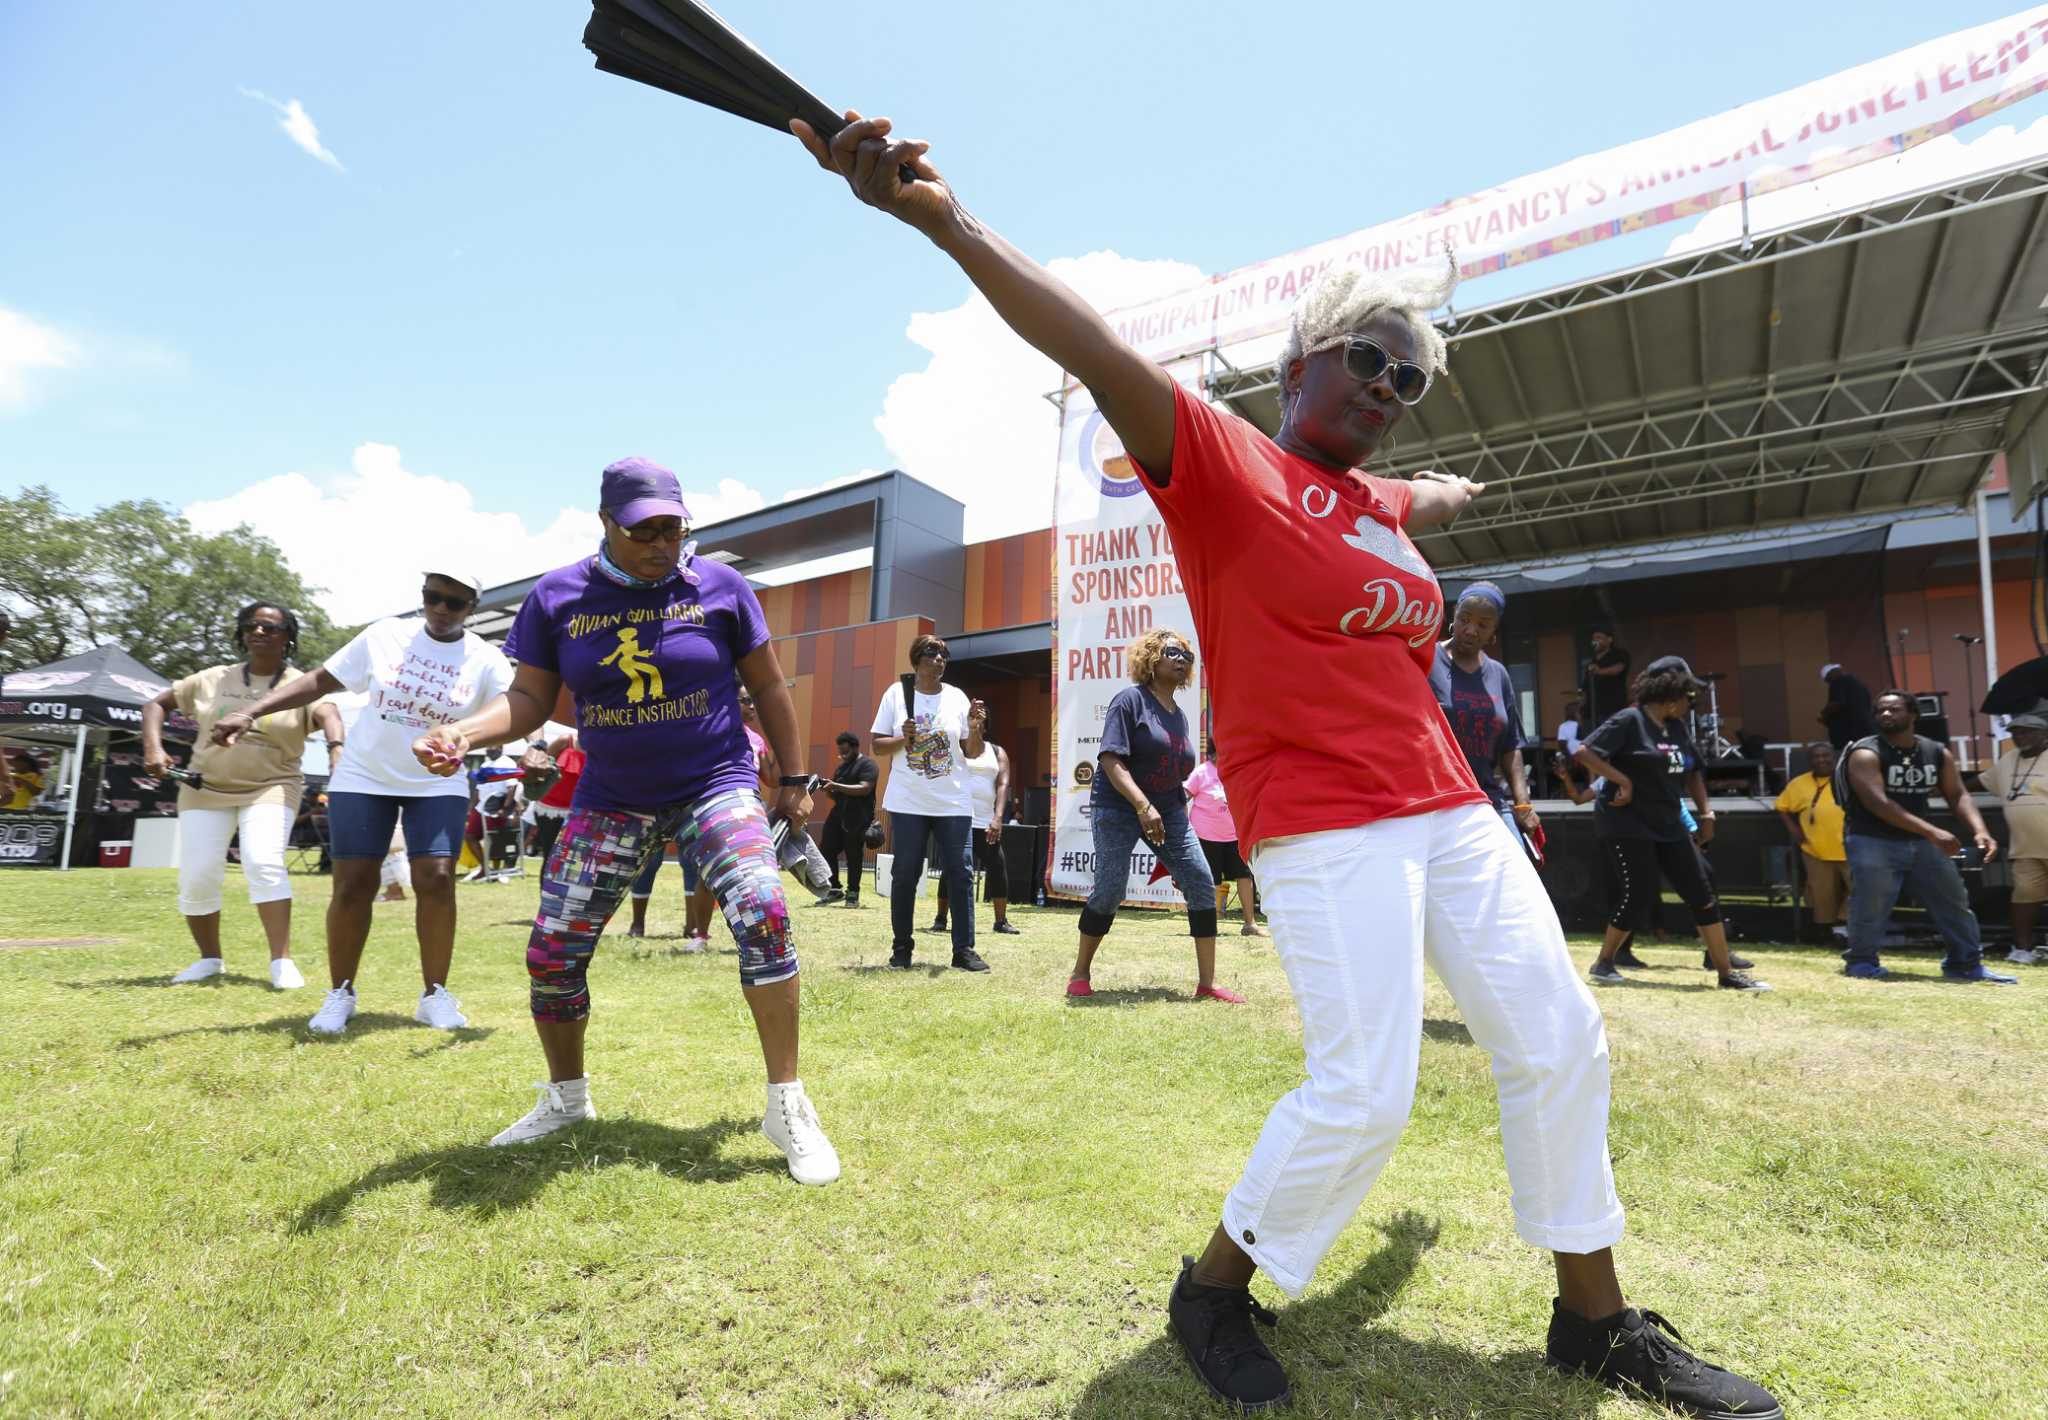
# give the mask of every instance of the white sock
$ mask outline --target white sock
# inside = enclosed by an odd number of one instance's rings
[[[580,1109],[588,1103],[589,1080],[587,1076],[555,1082],[564,1104],[571,1109]]]

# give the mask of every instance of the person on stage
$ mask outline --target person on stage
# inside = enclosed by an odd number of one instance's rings
[[[1216,904],[1220,922],[1230,884],[1235,885],[1242,918],[1241,935],[1264,938],[1268,933],[1258,925],[1256,913],[1256,885],[1249,866],[1242,859],[1236,826],[1230,813],[1226,791],[1216,761],[1216,750],[1213,738],[1207,742],[1205,759],[1183,783],[1190,821],[1217,889]]]
[[[968,732],[961,745],[963,770],[967,777],[971,795],[970,828],[974,870],[984,881],[983,894],[993,908],[993,933],[1019,936],[1021,931],[1008,921],[1007,871],[1002,845],[1003,821],[999,806],[1007,802],[1011,771],[1007,751],[986,737],[988,712],[985,702],[974,700],[970,704]],[[930,931],[947,932],[950,900],[947,878],[942,875],[937,887],[937,911]],[[965,905],[971,913],[973,906],[971,893]]]
[[[1846,908],[1849,880],[1844,837],[1844,812],[1832,794],[1837,752],[1827,741],[1816,741],[1807,745],[1808,771],[1791,779],[1773,804],[1791,840],[1800,852],[1802,890],[1815,928],[1846,941]]]
[[[229,747],[211,743],[216,722],[256,704],[270,691],[303,678],[290,661],[298,649],[298,620],[288,608],[256,601],[236,613],[234,643],[244,654],[242,662],[211,667],[181,679],[142,707],[143,772],[161,779],[172,767],[161,736],[166,714],[175,708],[197,724],[197,744],[188,768],[201,782],[180,784],[178,798],[180,909],[201,956],[171,979],[179,984],[207,980],[224,972],[220,914],[227,848],[239,833],[241,869],[269,945],[269,978],[274,989],[299,989],[305,984],[290,948],[292,892],[285,853],[305,786],[301,763],[306,740],[318,726],[332,758],[340,753],[345,737],[338,709],[328,702],[270,713]]]
[[[953,893],[962,901],[971,901],[970,853],[972,797],[963,764],[962,743],[967,734],[971,702],[962,690],[943,681],[949,653],[944,640],[928,633],[913,639],[908,656],[914,676],[907,705],[904,682],[893,683],[881,698],[870,733],[874,753],[892,757],[882,808],[888,815],[893,856],[890,895],[892,943],[891,969],[910,970],[913,962],[916,896],[927,859],[937,859]],[[973,972],[989,969],[976,950],[973,912],[951,918],[952,968]]]
[[[501,1146],[538,1140],[595,1115],[582,1048],[592,1003],[586,976],[599,939],[641,867],[673,841],[713,891],[738,944],[741,986],[762,1046],[768,1082],[762,1132],[782,1150],[797,1182],[823,1186],[840,1177],[840,1163],[798,1075],[799,981],[789,916],[739,700],[742,683],[760,702],[766,737],[787,765],[799,755],[796,713],[756,595],[740,573],[693,554],[687,510],[673,472],[632,457],[606,467],[600,485],[601,542],[595,555],[542,575],[523,602],[506,645],[519,664],[512,685],[469,715],[417,739],[413,754],[435,773],[453,775],[471,748],[527,737],[551,717],[576,725],[586,758],[572,809],[544,869],[541,902],[527,946],[532,1012],[549,1073],[533,1108],[490,1141]],[[806,777],[781,777],[775,807],[800,832],[811,808]],[[574,709],[556,713],[565,690]]]
[[[1283,420],[1277,440],[1203,402],[1119,338],[1083,299],[967,212],[930,162],[927,143],[895,137],[889,120],[854,115],[828,143],[799,120],[790,125],[816,161],[863,201],[906,223],[948,254],[1017,334],[1078,380],[1117,436],[1166,525],[1204,649],[1223,772],[1301,1017],[1309,1078],[1276,1105],[1200,1259],[1185,1259],[1167,1308],[1173,1331],[1203,1384],[1240,1409],[1287,1403],[1287,1376],[1257,1332],[1249,1281],[1258,1267],[1297,1297],[1385,1164],[1408,1113],[1419,1059],[1425,955],[1445,978],[1476,1040],[1492,1053],[1518,1233],[1555,1254],[1559,1288],[1546,1349],[1549,1362],[1690,1410],[1782,1414],[1762,1388],[1692,1357],[1654,1316],[1627,1306],[1610,1256],[1624,1219],[1608,1165],[1608,1057],[1600,1015],[1574,970],[1548,896],[1473,780],[1426,685],[1443,606],[1434,578],[1406,532],[1451,519],[1479,489],[1459,477],[1377,478],[1356,473],[1444,367],[1444,342],[1427,319],[1452,284],[1335,266],[1298,303],[1280,363]]]
[[[1877,735],[1880,731],[1870,690],[1860,678],[1847,671],[1837,662],[1822,666],[1821,676],[1830,691],[1819,718],[1827,728],[1829,742],[1838,753],[1851,743]]]
[[[1134,684],[1117,693],[1106,709],[1090,796],[1090,822],[1093,836],[1094,882],[1080,917],[1077,956],[1067,987],[1069,997],[1090,997],[1092,962],[1127,892],[1133,849],[1142,838],[1163,861],[1186,902],[1197,967],[1196,999],[1241,1004],[1244,998],[1215,984],[1216,886],[1187,812],[1185,784],[1196,766],[1187,718],[1175,697],[1192,679],[1195,658],[1187,638],[1157,627],[1141,636],[1128,650],[1124,661]]]
[[[1682,660],[1666,657],[1638,676],[1632,690],[1636,703],[1603,723],[1581,743],[1577,758],[1589,774],[1605,782],[1595,803],[1595,832],[1608,864],[1612,895],[1603,946],[1589,974],[1595,985],[1626,984],[1615,960],[1658,903],[1659,875],[1669,881],[1693,914],[1697,930],[1722,989],[1750,992],[1769,991],[1770,986],[1748,975],[1730,957],[1717,899],[1698,848],[1712,840],[1716,820],[1685,721],[1698,683]],[[1689,830],[1682,796],[1691,793],[1695,828]]]
[[[1878,733],[1849,744],[1836,771],[1836,795],[1845,811],[1845,842],[1850,875],[1846,976],[1877,980],[1889,975],[1879,959],[1888,920],[1903,888],[1909,885],[1948,948],[1940,970],[1946,980],[1982,984],[2017,984],[2017,977],[1991,970],[1983,965],[1980,929],[1953,857],[1962,850],[1955,836],[1928,821],[1930,795],[1938,790],[1966,829],[1984,864],[1995,860],[1999,849],[1963,784],[1951,749],[1917,733],[1917,703],[1907,691],[1887,690],[1874,702]]]
[[[1627,707],[1630,701],[1629,678],[1632,661],[1630,653],[1616,642],[1612,628],[1602,624],[1590,632],[1591,657],[1585,662],[1581,679],[1581,691],[1584,725],[1597,727]]]
[[[419,766],[410,747],[418,733],[470,713],[511,684],[511,669],[502,652],[465,627],[483,585],[473,573],[442,571],[424,573],[421,614],[371,623],[313,674],[282,685],[246,711],[219,719],[211,735],[215,744],[233,744],[261,718],[345,690],[368,696],[355,720],[347,751],[327,784],[333,883],[326,924],[330,991],[307,1026],[316,1035],[341,1035],[357,1012],[357,976],[393,831],[402,826],[410,862],[422,986],[413,1017],[420,1023],[450,1031],[469,1024],[447,984],[452,962],[457,912],[454,866],[462,847],[471,791],[465,780],[443,778]]]
[[[879,765],[861,751],[859,738],[852,730],[840,732],[835,742],[841,758],[830,779],[822,786],[833,801],[824,830],[822,848],[830,871],[829,892],[841,896],[847,908],[859,908],[861,883],[865,866],[866,832],[875,815],[875,791],[879,778]],[[843,888],[837,871],[843,856],[847,870]]]
[[[1506,825],[1517,846],[1541,825],[1528,790],[1521,750],[1523,735],[1516,690],[1505,666],[1487,654],[1484,648],[1493,642],[1505,611],[1505,595],[1491,582],[1477,582],[1463,590],[1454,608],[1450,636],[1439,644],[1430,673],[1430,686],[1474,777]]]

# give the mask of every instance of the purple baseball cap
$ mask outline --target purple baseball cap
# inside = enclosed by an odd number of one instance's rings
[[[652,517],[675,516],[688,523],[691,517],[682,499],[678,480],[672,472],[644,458],[632,457],[615,462],[603,469],[600,508],[622,526],[631,526]]]

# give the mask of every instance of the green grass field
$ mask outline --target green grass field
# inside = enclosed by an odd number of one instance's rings
[[[0,1414],[30,1416],[1214,1416],[1165,1335],[1162,1304],[1180,1254],[1202,1243],[1272,1101],[1300,1078],[1295,1016],[1270,946],[1225,935],[1221,979],[1252,997],[1246,1008],[1192,1002],[1192,955],[1176,923],[1128,915],[1106,944],[1092,1003],[1065,1002],[1074,915],[1021,910],[1022,938],[982,938],[993,973],[886,972],[886,910],[801,909],[806,1081],[847,1169],[833,1188],[801,1189],[758,1131],[762,1069],[730,953],[676,955],[680,880],[665,875],[649,941],[608,940],[594,966],[590,1062],[599,1122],[520,1151],[481,1144],[530,1105],[542,1064],[527,1021],[523,949],[534,883],[465,887],[453,985],[475,1025],[452,1037],[411,1023],[418,986],[409,908],[380,907],[349,1036],[317,1042],[302,1030],[326,982],[319,937],[327,880],[300,877],[296,937],[309,989],[272,993],[253,915],[229,884],[227,979],[173,989],[166,978],[190,959],[169,872],[1,874]],[[1715,993],[1694,948],[1669,947],[1637,988],[1600,992],[1614,1053],[1613,1156],[1631,1224],[1619,1256],[1632,1299],[1665,1312],[1702,1351],[1771,1385],[1795,1417],[2007,1417],[2048,1414],[2048,1110],[2042,1103],[2048,970],[2012,990],[1945,986],[1928,959],[1895,959],[1907,980],[1854,984],[1825,951],[1754,948],[1773,995]],[[1392,1166],[1275,1338],[1304,1416],[1640,1416],[1657,1413],[1541,1367],[1550,1267],[1512,1234],[1488,1064],[1433,981],[1415,1116]],[[943,938],[920,936],[921,960],[945,961]]]

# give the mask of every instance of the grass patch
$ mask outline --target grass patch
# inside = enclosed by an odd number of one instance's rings
[[[410,909],[379,906],[351,1034],[332,1043],[304,1033],[326,977],[318,949],[327,880],[298,877],[297,945],[311,988],[271,993],[253,912],[229,899],[227,977],[176,989],[166,979],[191,958],[169,872],[0,875],[7,939],[111,939],[0,952],[6,1046],[0,1096],[0,1415],[1100,1417],[1217,1416],[1164,1335],[1162,1303],[1180,1253],[1201,1245],[1272,1101],[1300,1078],[1297,1022],[1271,946],[1225,934],[1220,979],[1252,998],[1242,1009],[1192,1001],[1192,954],[1174,922],[1128,915],[1105,946],[1092,1003],[1061,996],[1075,929],[1071,912],[1016,910],[1023,937],[982,937],[993,973],[887,973],[886,910],[797,909],[805,987],[805,1079],[847,1167],[838,1186],[801,1189],[760,1134],[761,1064],[730,952],[679,955],[680,899],[665,885],[646,941],[608,940],[597,955],[589,1049],[598,1123],[521,1151],[481,1146],[529,1105],[542,1064],[527,1021],[523,950],[535,883],[463,887],[454,988],[475,1025],[453,1036],[418,1026]],[[1631,1296],[1670,1315],[1706,1353],[1758,1376],[1797,1414],[1854,1417],[2042,1416],[2048,1371],[2028,1322],[2048,1312],[2048,1114],[2039,1103],[2048,971],[2013,989],[1845,981],[1830,952],[1748,946],[1778,991],[1756,999],[1712,991],[1695,946],[1644,947],[1646,986],[1600,992],[1616,1067],[1612,1143],[1631,1230],[1619,1253]],[[1303,1416],[1640,1416],[1656,1413],[1541,1368],[1550,1268],[1512,1234],[1488,1064],[1432,978],[1414,1120],[1388,1172],[1277,1334]],[[920,961],[945,962],[945,938],[919,934]]]

